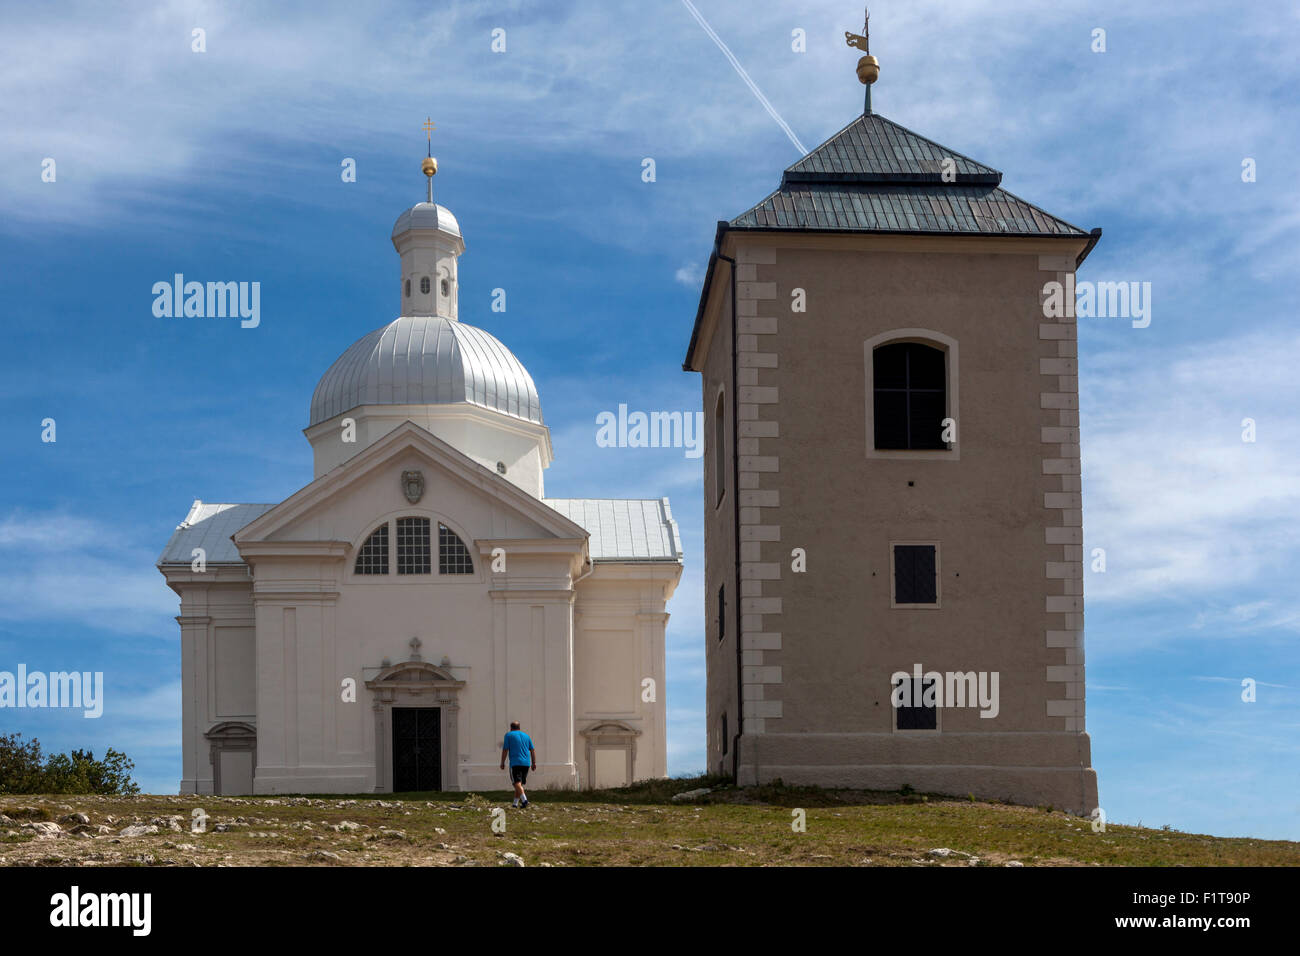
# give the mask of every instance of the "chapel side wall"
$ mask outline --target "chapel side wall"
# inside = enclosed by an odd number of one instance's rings
[[[744,742],[742,757],[755,777],[797,779],[799,765],[826,784],[836,765],[986,765],[1058,769],[1059,774],[936,772],[929,778],[906,766],[897,782],[887,773],[837,776],[882,785],[945,785],[1033,797],[1084,811],[1095,804],[1095,783],[1083,728],[1082,592],[1076,350],[1073,325],[1043,319],[1041,289],[1064,273],[1044,269],[1035,254],[882,251],[792,242],[739,248],[740,313],[751,315],[756,367],[746,372],[740,395],[741,419],[761,423],[741,440],[741,477],[763,493],[742,514],[742,574],[746,580],[745,633],[776,636],[760,651],[747,652],[744,688],[748,731],[752,696],[765,700],[761,734]],[[883,332],[910,328],[931,330],[958,341],[958,457],[955,461],[867,458],[865,341]],[[893,730],[889,675],[919,663],[927,670],[1000,672],[1000,714],[984,720],[976,708],[941,710],[938,734],[899,734]],[[891,608],[890,542],[939,541],[940,607],[919,609]],[[806,548],[808,573],[791,573],[790,551]],[[791,311],[794,289],[805,290],[807,312]]]
[[[573,742],[582,786],[591,786],[595,774],[589,758],[592,747],[582,732],[613,721],[636,731],[628,782],[667,776],[665,631],[667,622],[665,585],[676,582],[677,564],[666,570],[653,566],[598,563],[592,576],[579,585],[574,608],[574,703]],[[601,746],[617,746],[607,736]]]
[[[254,679],[250,660],[247,670],[229,665],[217,667],[218,658],[229,663],[231,656],[218,653],[218,640],[252,641],[253,617],[252,588],[244,570],[213,567],[203,572],[167,570],[168,580],[180,589],[180,624],[182,696],[181,725],[182,741],[182,777],[179,784],[179,793],[210,794],[214,792],[214,775],[207,732],[217,724],[230,719],[256,724],[256,711],[252,707],[241,713],[218,707],[218,700],[240,699],[239,689],[231,686],[237,682],[251,683]],[[238,661],[242,654],[233,655]]]

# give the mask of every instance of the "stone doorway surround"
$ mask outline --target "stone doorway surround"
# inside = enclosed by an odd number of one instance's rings
[[[210,745],[210,759],[213,770],[213,794],[222,794],[221,765],[221,756],[223,752],[241,751],[251,751],[252,776],[255,781],[257,764],[256,743],[256,728],[253,724],[243,721],[224,721],[214,725],[204,735]]]
[[[585,743],[587,776],[583,786],[587,789],[594,787],[595,755],[597,750],[623,750],[626,756],[626,784],[631,784],[634,780],[636,739],[642,732],[619,720],[598,720],[579,732]]]
[[[392,707],[440,708],[441,763],[441,780],[443,789],[459,789],[457,758],[460,746],[458,731],[458,696],[465,683],[454,678],[444,666],[436,666],[413,655],[414,659],[383,667],[375,677],[365,682],[366,689],[370,690],[375,720],[376,793],[393,793],[392,738]]]

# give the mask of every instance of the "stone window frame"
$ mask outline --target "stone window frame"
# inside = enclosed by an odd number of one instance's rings
[[[891,609],[942,609],[942,584],[941,543],[937,540],[910,540],[890,540],[888,544],[889,550],[889,575],[890,605]],[[932,546],[935,551],[935,603],[900,603],[896,602],[895,581],[895,546]]]
[[[898,460],[959,460],[962,425],[959,412],[959,347],[957,339],[936,330],[920,328],[899,328],[880,333],[864,341],[865,420],[865,456],[869,459]],[[950,443],[948,449],[876,449],[875,444],[874,411],[874,350],[882,346],[909,342],[925,345],[942,350],[945,354],[946,390],[946,415],[956,422],[956,440]]]
[[[596,721],[578,732],[586,742],[585,753],[586,758],[587,780],[584,789],[594,789],[595,751],[600,750],[623,750],[626,754],[626,785],[630,785],[635,779],[636,738],[643,732],[622,721],[605,719]]]

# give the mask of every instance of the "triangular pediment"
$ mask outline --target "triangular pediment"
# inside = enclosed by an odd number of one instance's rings
[[[326,473],[236,532],[232,538],[240,549],[263,542],[348,541],[356,537],[358,520],[365,524],[395,510],[434,508],[449,500],[481,515],[491,511],[490,521],[481,516],[474,527],[462,526],[474,538],[547,538],[586,541],[588,534],[583,528],[418,425],[407,421],[338,467]],[[423,486],[415,503],[407,497],[408,483],[401,477],[408,472],[418,472]]]

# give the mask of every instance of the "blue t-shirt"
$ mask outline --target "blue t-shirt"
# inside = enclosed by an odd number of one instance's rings
[[[505,735],[502,748],[508,751],[510,766],[528,766],[531,762],[530,751],[534,748],[531,739],[524,731],[512,730]]]

